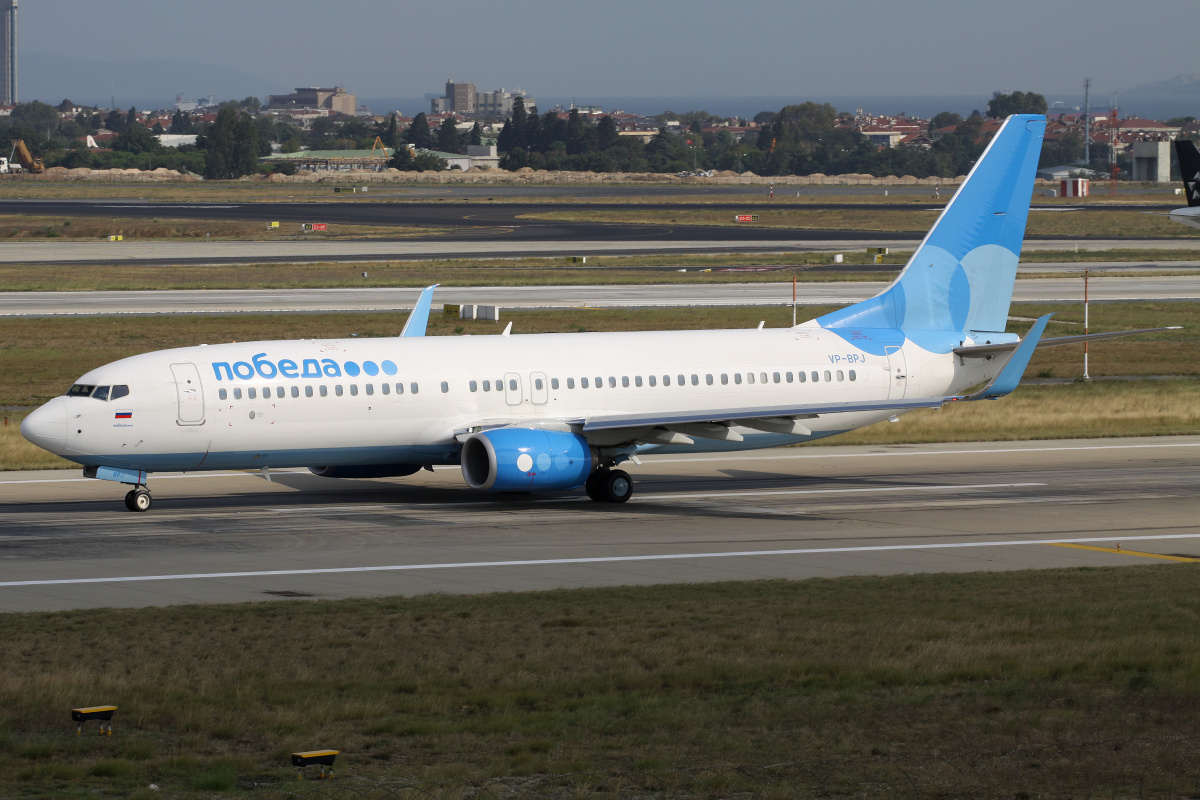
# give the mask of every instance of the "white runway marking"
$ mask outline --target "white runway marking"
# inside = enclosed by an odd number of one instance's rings
[[[1095,537],[1036,540],[1005,540],[981,542],[889,545],[800,549],[667,554],[500,561],[443,563],[232,572],[132,576],[118,577],[36,580],[0,582],[0,588],[36,586],[239,578],[435,570],[595,564],[772,556],[911,551],[995,547],[1187,539],[1200,539],[1200,533],[1139,536]]]
[[[866,493],[925,491],[946,491],[976,489],[1019,488],[1044,486],[1048,484],[1028,482],[1026,483],[1010,483],[969,485],[948,485],[872,487],[841,489],[785,490],[740,491],[736,490],[717,492],[689,493],[654,495],[644,495],[637,497],[640,501],[739,497]]]

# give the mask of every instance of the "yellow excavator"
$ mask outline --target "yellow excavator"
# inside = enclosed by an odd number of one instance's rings
[[[10,158],[16,158],[25,170],[33,174],[43,173],[45,169],[43,159],[39,157],[34,157],[22,139],[15,139],[13,142],[13,152]]]

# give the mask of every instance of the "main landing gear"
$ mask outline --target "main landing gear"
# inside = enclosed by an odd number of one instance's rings
[[[622,503],[626,502],[633,494],[633,483],[631,477],[624,471],[605,467],[592,472],[585,484],[585,489],[588,497],[597,502]]]
[[[134,512],[144,512],[149,510],[153,503],[149,490],[143,486],[139,486],[126,494],[124,501],[127,509]]]

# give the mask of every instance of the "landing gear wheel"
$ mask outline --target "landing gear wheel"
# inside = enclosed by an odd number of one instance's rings
[[[129,491],[125,497],[125,504],[128,510],[135,512],[144,512],[150,509],[152,505],[152,499],[149,491],[141,488]]]
[[[584,487],[587,495],[591,500],[599,502],[603,500],[603,498],[600,487],[601,480],[608,471],[607,469],[600,469],[592,472],[585,483]]]
[[[612,503],[624,503],[633,495],[633,483],[630,476],[622,470],[610,470],[604,472],[602,477],[598,481],[599,497],[604,501]]]

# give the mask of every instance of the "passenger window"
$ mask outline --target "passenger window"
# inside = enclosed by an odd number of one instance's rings
[[[747,374],[747,381],[750,385],[755,383],[755,376],[752,372]]]
[[[478,382],[472,379],[469,383],[469,391],[473,393],[478,390]]]
[[[602,377],[596,377],[594,382],[595,384],[595,388],[599,389],[603,388],[603,381]]]
[[[440,385],[441,391],[443,393],[448,393],[449,389],[448,382],[442,381]]]
[[[357,384],[351,384],[349,388],[351,396],[358,396],[358,389]]]
[[[518,391],[518,381],[515,379],[510,379],[508,387],[510,391]]]
[[[760,383],[766,384],[768,381],[767,373],[763,372],[760,375]],[[778,382],[778,374],[776,374],[775,381]]]
[[[623,388],[629,388],[630,382],[628,376],[622,376],[621,383]],[[610,385],[612,385],[611,381],[614,379],[610,379]]]
[[[850,382],[851,381],[856,381],[856,371],[854,370],[849,370],[848,374]]]
[[[813,382],[818,382],[819,380],[819,375],[818,371],[812,371],[811,374],[811,378]]]
[[[726,386],[729,382],[728,374],[724,373],[721,376],[721,384]]]
[[[574,378],[568,377],[566,384],[568,389],[575,389],[575,382]]]
[[[616,377],[610,376],[608,380],[609,384],[609,388],[616,388]]]
[[[293,385],[290,390],[291,396],[295,398],[299,397],[299,387]]]
[[[242,390],[239,388],[235,388],[233,391],[234,400],[238,400],[242,399]]]
[[[824,373],[823,378],[825,382],[830,382],[832,379],[831,373],[829,370],[825,370]]]
[[[663,375],[663,386],[671,386],[671,375]]]
[[[342,385],[334,385],[334,391],[335,395],[339,397],[343,396],[343,389]]]
[[[706,374],[706,385],[710,385],[710,386],[714,384],[714,378],[712,374]]]
[[[535,389],[539,390],[543,390],[544,383],[542,378],[535,378],[534,383],[535,385]]]
[[[404,395],[404,388],[403,384],[399,382],[395,384],[395,390],[397,395]]]
[[[793,382],[793,373],[789,371],[785,373],[786,377],[786,382],[791,383]]]
[[[560,385],[558,378],[551,378],[551,388],[554,390],[558,390]]]
[[[107,401],[110,389],[110,386],[98,386],[92,394],[92,398],[103,401]]]
[[[643,379],[639,374],[634,380],[635,387],[643,387]]]
[[[109,399],[111,400],[115,400],[129,395],[129,389],[127,385],[114,385],[112,388]]]
[[[328,387],[322,384],[319,388],[319,393],[321,397],[326,397],[328,394]]]
[[[276,389],[276,397],[281,398],[285,398],[285,388],[282,386],[278,386]]]
[[[798,381],[801,383],[806,383],[806,373],[800,370],[797,374]]]
[[[836,377],[838,382],[844,382],[844,374],[842,370],[836,370]]]
[[[368,395],[374,395],[374,389],[373,384],[369,383],[365,385],[365,393]]]
[[[390,384],[385,383],[381,385],[381,390],[383,395],[390,395]]]
[[[587,377],[583,377],[580,382],[581,388],[585,389],[589,388],[589,380]]]
[[[685,377],[682,373],[677,376],[677,382],[679,386],[683,386],[687,384],[686,383]]]
[[[657,385],[657,378],[653,375],[648,376],[649,386],[654,387]]]
[[[305,397],[309,398],[313,397],[313,389],[311,385],[307,385],[304,387]]]
[[[740,385],[742,382],[742,377],[741,373],[734,373],[734,383]]]
[[[270,387],[262,387],[262,396],[264,399],[268,399],[272,396]]]
[[[699,385],[699,378],[698,374],[691,374],[691,385],[695,386]]]
[[[220,400],[227,400],[227,389],[221,388],[218,392],[218,396]]]
[[[254,387],[249,387],[247,390],[247,397],[252,400],[256,398],[256,391]]]
[[[773,382],[777,384],[781,382],[781,376],[779,372],[773,372]]]
[[[418,394],[419,390],[418,382],[410,383],[410,388],[411,394]]]
[[[491,380],[485,380],[482,382],[483,392],[491,392]]]

